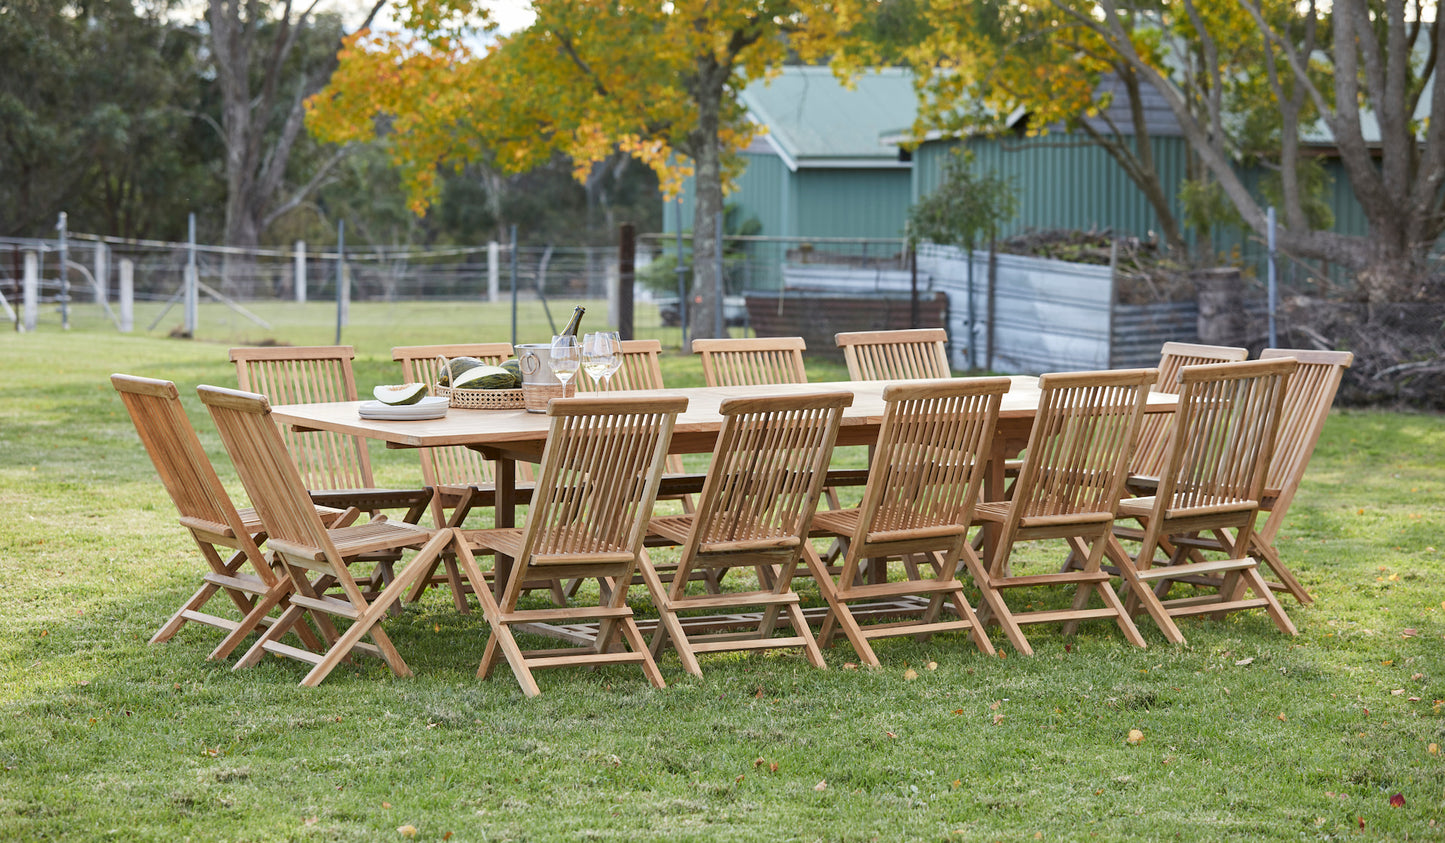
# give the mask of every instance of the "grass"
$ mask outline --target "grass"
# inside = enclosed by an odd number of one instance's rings
[[[323,310],[263,312],[274,330],[221,330],[222,315],[202,307],[202,343],[117,334],[78,312],[76,330],[0,338],[0,839],[404,840],[397,828],[414,826],[417,840],[700,839],[714,840],[1089,839],[1445,839],[1445,766],[1429,746],[1445,744],[1440,544],[1445,533],[1445,420],[1437,416],[1351,410],[1332,415],[1280,547],[1318,602],[1286,606],[1302,635],[1286,640],[1260,612],[1182,622],[1189,644],[1170,647],[1145,619],[1146,650],[1128,647],[1113,627],[1094,623],[1071,640],[1044,626],[1030,629],[1039,656],[1020,659],[993,635],[1005,657],[983,658],[959,635],[878,644],[882,670],[852,670],[846,642],[827,654],[830,670],[813,671],[797,652],[705,657],[703,679],[687,678],[673,655],[660,660],[670,688],[653,691],[635,669],[543,672],[541,698],[525,701],[509,674],[476,680],[486,630],[478,615],[459,616],[437,592],[385,625],[417,677],[398,681],[372,659],[339,669],[317,690],[296,687],[305,666],[273,659],[240,674],[203,660],[220,632],[190,625],[166,646],[145,641],[193,588],[200,566],[105,376],[116,370],[174,379],[224,478],[233,477],[194,393],[196,383],[235,384],[226,346],[270,338],[295,344],[331,342]],[[362,386],[396,379],[390,346],[506,337],[503,308],[356,305],[345,340],[357,344]],[[374,449],[387,482],[415,482],[414,455]],[[672,353],[665,364],[670,385],[700,381],[696,362]],[[1046,547],[1027,558],[1042,566],[1054,558]]]

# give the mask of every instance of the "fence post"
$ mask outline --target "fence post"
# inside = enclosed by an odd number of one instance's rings
[[[21,324],[23,332],[32,332],[36,330],[38,306],[39,271],[39,258],[37,253],[33,251],[24,251],[24,265]]]
[[[636,229],[632,223],[623,223],[620,230],[618,268],[616,321],[620,338],[624,340],[634,339],[634,294],[636,251]]]
[[[296,240],[294,248],[294,294],[296,303],[304,304],[307,300],[307,248],[305,240]]]
[[[500,275],[499,256],[499,244],[495,240],[488,242],[487,249],[488,272],[487,277],[487,291],[486,300],[493,303],[499,300],[499,279]]]
[[[337,308],[335,340],[334,344],[340,345],[343,327],[349,319],[349,279],[345,262],[344,245],[344,220],[338,220],[338,235],[336,281],[336,294]]]
[[[119,274],[119,330],[123,333],[129,333],[133,331],[134,319],[134,263],[128,259],[121,259],[118,266]]]
[[[188,215],[188,254],[184,280],[185,331],[187,336],[193,339],[196,335],[198,326],[198,271],[196,261],[196,223],[194,211]]]
[[[68,269],[68,244],[67,240],[68,214],[60,211],[57,227],[59,234],[59,299],[61,308],[62,324],[62,329],[67,331],[70,327]]]
[[[105,304],[108,300],[109,263],[108,258],[108,248],[104,242],[98,240],[95,244],[94,265],[94,300],[96,304]]]

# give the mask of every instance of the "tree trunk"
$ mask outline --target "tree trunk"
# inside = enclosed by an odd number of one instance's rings
[[[725,315],[723,279],[717,269],[722,247],[718,234],[718,221],[722,218],[723,208],[720,125],[723,84],[728,74],[714,65],[699,72],[698,123],[693,146],[695,202],[693,228],[693,283],[689,308],[689,333],[692,338],[712,338],[718,336],[716,325],[723,321],[722,337],[727,335],[725,320],[718,320],[720,309]]]

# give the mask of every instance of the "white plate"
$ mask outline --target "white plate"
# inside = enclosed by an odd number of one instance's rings
[[[423,397],[418,403],[407,405],[389,405],[375,400],[362,402],[358,409],[360,417],[378,420],[423,420],[441,418],[446,415],[449,402],[447,398],[436,396]]]

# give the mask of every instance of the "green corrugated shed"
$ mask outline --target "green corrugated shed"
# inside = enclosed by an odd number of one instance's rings
[[[751,84],[740,96],[751,117],[766,129],[743,154],[747,167],[725,201],[739,206],[744,218],[757,217],[764,236],[800,238],[816,237],[891,238],[900,237],[912,198],[911,162],[901,160],[898,148],[881,140],[886,130],[913,122],[917,102],[910,73],[899,69],[882,69],[859,75],[852,88],[844,87],[826,67],[787,67],[773,80]],[[682,229],[692,228],[692,184],[686,182],[682,199]],[[677,231],[677,210],[671,206],[664,217],[665,232]]]

